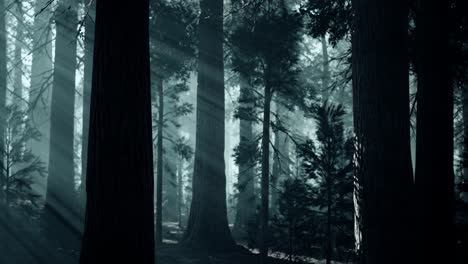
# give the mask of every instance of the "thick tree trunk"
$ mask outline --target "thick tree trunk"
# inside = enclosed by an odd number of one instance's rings
[[[156,244],[162,244],[163,240],[162,212],[163,190],[163,152],[163,138],[164,116],[164,101],[163,84],[163,80],[158,77],[156,83],[157,87],[158,101],[158,121],[157,144],[157,172],[156,195]]]
[[[235,221],[233,229],[233,234],[240,239],[245,239],[249,221],[252,221],[255,212],[254,181],[254,162],[248,161],[239,164],[238,182],[239,190],[237,202],[236,215]],[[240,107],[247,109],[252,108],[253,94],[249,85],[246,74],[240,72]],[[240,140],[240,144],[253,144],[253,125],[250,120],[240,119],[239,132]],[[243,157],[242,161],[246,161]]]
[[[233,249],[235,244],[233,240],[228,226],[226,202],[226,184],[224,154],[225,124],[224,83],[223,44],[223,0],[202,0],[200,4],[201,11],[199,25],[199,47],[198,70],[197,105],[196,114],[197,120],[196,129],[196,147],[193,180],[193,194],[188,225],[182,243],[187,246],[212,251],[228,250]]]
[[[82,130],[81,167],[81,179],[80,194],[83,204],[85,203],[86,193],[85,194],[86,179],[87,155],[90,112],[90,105],[92,81],[93,63],[94,42],[95,28],[95,0],[93,1],[85,0],[86,5],[85,10],[87,13],[84,21],[85,35],[84,71],[83,94],[83,111]]]
[[[122,0],[96,2],[96,29],[94,55],[87,170],[87,198],[85,228],[80,259],[80,264],[111,263],[126,263],[155,264],[154,243],[153,182],[152,133],[148,22],[149,18],[149,1],[136,1],[130,4]]]
[[[266,263],[266,259],[268,254],[268,244],[269,222],[269,216],[270,170],[270,157],[269,153],[270,139],[270,118],[272,91],[270,73],[271,61],[268,61],[266,67],[264,81],[265,81],[264,96],[263,118],[262,139],[261,147],[262,151],[262,156],[261,167],[262,171],[261,178],[261,194],[260,217],[260,230],[259,245],[261,264]]]
[[[4,162],[4,158],[5,130],[6,117],[5,108],[6,101],[7,83],[7,39],[5,11],[5,0],[0,0],[0,10],[3,10],[0,13],[0,145],[1,149],[0,150],[0,199],[4,199],[4,195],[5,175],[4,169],[5,165]]]
[[[34,49],[32,54],[31,75],[31,83],[29,93],[29,102],[30,120],[35,128],[40,132],[41,136],[40,140],[32,140],[28,142],[33,155],[40,158],[43,163],[47,166],[49,160],[50,134],[50,106],[52,86],[53,65],[52,60],[52,50],[51,27],[50,19],[52,14],[46,10],[39,14],[49,0],[36,0],[34,9],[34,13],[39,15],[34,17],[33,36]],[[35,180],[40,190],[45,194],[45,179],[39,176]]]
[[[410,207],[412,199],[412,172],[410,150],[409,106],[408,61],[408,10],[406,1],[382,0],[378,1],[364,0],[353,0],[354,16],[354,30],[352,38],[352,53],[354,121],[356,146],[355,171],[358,182],[359,201],[362,239],[361,243],[362,263],[370,264],[413,263],[410,258],[412,237]]]
[[[70,6],[70,2],[62,0],[59,4],[55,14],[56,30],[55,55],[55,64],[53,76],[53,87],[51,107],[49,172],[47,182],[47,189],[44,216],[45,231],[48,238],[62,246],[75,248],[78,244],[81,227],[77,203],[74,180],[74,114],[75,92],[76,48],[76,30],[78,21],[76,7],[75,5]]]
[[[182,229],[183,224],[182,223],[182,217],[183,197],[183,167],[182,169],[183,163],[183,159],[179,157],[178,159],[177,168],[177,219],[179,228]]]
[[[453,86],[450,75],[450,62],[446,52],[449,48],[448,19],[449,5],[448,1],[419,1],[416,20],[417,56],[418,97],[417,112],[416,155],[416,181],[419,214],[418,219],[420,231],[418,235],[418,261],[422,263],[452,263],[455,252],[454,189],[453,154]]]

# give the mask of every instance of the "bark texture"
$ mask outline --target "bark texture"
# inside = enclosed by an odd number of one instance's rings
[[[130,4],[125,0],[97,1],[92,90],[91,101],[86,190],[87,198],[85,228],[80,259],[80,264],[115,263],[127,263],[154,264],[155,260],[154,247],[153,174],[151,106],[148,21],[149,17],[149,1],[137,1]]]
[[[453,84],[450,77],[450,56],[446,55],[449,48],[448,20],[449,1],[419,1],[416,16],[417,63],[416,67],[418,84],[417,103],[416,160],[415,180],[417,189],[418,205],[419,214],[417,220],[419,224],[418,241],[418,260],[422,263],[435,263],[439,262],[452,263],[455,252],[455,227],[453,153],[454,149],[453,140]]]
[[[359,203],[360,231],[363,239],[360,244],[362,252],[361,264],[413,263],[410,258],[412,234],[410,208],[413,177],[412,173],[410,149],[409,105],[408,62],[408,10],[406,1],[380,0],[353,0],[354,18],[354,31],[352,37],[352,64],[355,143],[355,172],[358,182],[357,191],[360,199]]]

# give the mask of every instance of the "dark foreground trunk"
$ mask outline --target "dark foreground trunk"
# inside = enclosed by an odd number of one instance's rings
[[[225,108],[224,101],[224,77],[223,54],[223,0],[205,0],[200,2],[201,12],[199,26],[199,49],[198,70],[196,142],[193,181],[193,195],[187,229],[184,235],[183,244],[187,246],[210,251],[217,251],[233,249],[235,245],[228,227],[226,201],[226,184],[224,154]]]
[[[419,224],[418,243],[418,260],[422,263],[452,263],[455,252],[454,193],[453,154],[453,85],[450,79],[450,62],[447,53],[449,46],[448,21],[449,1],[419,1],[416,20],[417,53],[418,51],[417,64],[418,93],[417,104],[416,165],[416,182],[419,214],[417,220]]]
[[[87,173],[87,199],[85,228],[80,259],[80,264],[113,263],[125,263],[154,264],[153,164],[152,151],[151,103],[150,86],[148,21],[149,17],[149,1],[136,1],[131,3],[121,0],[115,1],[97,1],[96,12],[96,29],[94,55],[93,80],[91,102]]]
[[[365,0],[353,0],[354,16],[354,30],[352,38],[352,48],[353,92],[356,157],[355,161],[356,175],[359,185],[357,189],[359,197],[362,259],[361,263],[372,264],[411,263],[410,254],[414,245],[410,244],[413,234],[410,213],[412,181],[412,172],[410,150],[408,56],[407,40],[408,34],[408,10],[406,1],[381,0],[377,1]]]

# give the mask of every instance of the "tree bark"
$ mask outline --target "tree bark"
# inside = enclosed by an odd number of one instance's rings
[[[363,0],[353,0],[354,18],[354,31],[352,37],[352,60],[354,120],[356,153],[355,158],[355,172],[358,182],[357,190],[359,193],[360,221],[362,263],[371,264],[411,263],[412,239],[411,219],[410,208],[412,199],[411,195],[413,180],[411,163],[410,146],[408,65],[408,9],[406,1],[383,0],[379,1]]]
[[[86,178],[87,156],[90,113],[90,105],[92,81],[93,63],[94,42],[95,30],[95,11],[96,13],[95,4],[95,0],[88,3],[89,0],[85,0],[85,12],[87,12],[84,22],[85,34],[85,44],[84,65],[83,98],[83,110],[82,133],[81,166],[81,179],[80,194],[83,204],[85,204],[86,192],[85,194]]]
[[[51,107],[49,173],[47,180],[47,190],[44,211],[44,224],[46,235],[51,241],[57,242],[59,246],[77,248],[81,229],[74,179],[74,114],[75,92],[76,50],[77,36],[76,31],[78,20],[76,6],[65,0],[61,0],[55,13],[56,30],[55,55],[55,63],[53,75],[53,86]]]
[[[198,70],[197,105],[196,114],[197,119],[196,130],[196,147],[192,188],[193,194],[188,224],[182,243],[187,246],[209,251],[224,251],[233,249],[235,245],[228,227],[226,201],[226,184],[224,154],[225,124],[224,83],[223,44],[223,0],[202,0],[200,4],[201,11],[199,25],[199,47]]]
[[[96,23],[91,100],[87,174],[87,198],[85,228],[80,259],[80,264],[111,263],[128,263],[155,264],[154,246],[153,159],[150,77],[149,50],[149,1],[137,1],[130,4],[122,0],[96,2]]]
[[[463,89],[462,93],[463,99],[462,105],[463,103],[463,126],[464,134],[463,141],[464,146],[463,151],[463,181],[462,192],[463,190],[462,198],[465,203],[468,203],[468,84],[465,83],[462,88]]]
[[[455,223],[453,155],[453,85],[450,74],[450,58],[446,52],[449,48],[448,12],[450,7],[449,1],[419,1],[416,15],[417,61],[416,69],[418,81],[416,151],[416,170],[415,179],[417,191],[419,214],[417,218],[420,230],[418,234],[418,260],[422,263],[452,263],[455,252]]]

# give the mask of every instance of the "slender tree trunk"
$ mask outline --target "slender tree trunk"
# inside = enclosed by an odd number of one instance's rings
[[[323,64],[322,85],[322,94],[325,101],[329,99],[330,93],[330,77],[329,62],[329,58],[327,41],[325,36],[320,37],[321,43],[323,60]]]
[[[182,243],[187,246],[213,251],[228,250],[233,249],[235,245],[230,232],[227,219],[225,166],[224,158],[225,120],[224,87],[223,42],[223,0],[202,0],[200,4],[201,11],[199,25],[199,48],[198,71],[196,140],[194,170],[192,187],[193,193],[188,225]]]
[[[7,39],[5,11],[5,0],[0,0],[0,145],[0,199],[4,199],[4,186],[6,182],[6,177],[4,169],[5,167],[5,132],[6,116],[5,106],[6,102],[7,82]]]
[[[352,53],[354,122],[356,146],[355,171],[358,182],[358,191],[361,223],[360,221],[362,263],[369,264],[412,263],[411,258],[413,230],[411,229],[412,173],[410,147],[408,66],[408,10],[406,1],[383,0],[379,1],[363,0],[353,0],[354,18],[354,31],[352,37]]]
[[[177,210],[178,218],[177,216],[178,221],[178,225],[181,230],[182,228],[182,217],[183,197],[183,174],[182,176],[183,171],[182,168],[183,164],[183,160],[184,159],[180,158],[178,159],[177,172]]]
[[[270,81],[270,71],[271,63],[269,60],[266,64],[266,68],[264,76],[265,83],[264,94],[263,122],[262,139],[261,147],[262,151],[262,156],[261,167],[262,171],[261,178],[261,195],[260,218],[260,232],[259,245],[261,264],[265,263],[268,255],[268,248],[267,241],[269,230],[269,216],[270,170],[269,150],[270,140],[270,117],[272,93],[272,89]]]
[[[53,76],[53,87],[51,107],[50,140],[49,171],[47,182],[47,190],[43,221],[47,237],[62,247],[77,248],[81,227],[77,203],[74,180],[74,114],[75,92],[76,48],[76,31],[78,20],[77,16],[76,5],[70,6],[71,2],[61,0],[55,13],[56,30],[55,55],[55,64]]]
[[[158,124],[157,147],[157,173],[156,196],[156,244],[162,244],[163,240],[162,212],[163,188],[163,138],[164,116],[164,101],[163,84],[163,80],[158,77],[157,80],[158,106]]]
[[[463,163],[463,175],[464,173],[462,190],[463,190],[462,198],[465,203],[468,203],[468,85],[465,83],[462,88],[463,89],[462,93],[463,99],[463,124],[464,134]]]
[[[20,110],[24,108],[24,103],[22,93],[23,95],[23,86],[22,82],[23,72],[23,67],[22,52],[24,37],[23,30],[24,32],[23,10],[21,1],[17,1],[15,4],[15,13],[17,21],[16,30],[15,42],[14,59],[14,66],[15,64],[13,83],[13,91],[12,102],[19,107]]]
[[[254,181],[254,163],[243,158],[242,157],[242,162],[239,166],[238,183],[239,187],[239,191],[236,212],[236,216],[233,231],[236,237],[245,238],[248,225],[255,213]],[[253,95],[251,88],[248,83],[247,77],[245,73],[240,73],[240,100],[241,107],[246,109],[247,112],[252,107]],[[240,119],[239,132],[240,140],[240,144],[248,145],[253,143],[253,125],[250,120]]]
[[[417,48],[418,55],[417,60],[418,94],[416,148],[416,175],[415,180],[418,193],[418,206],[419,210],[418,220],[420,231],[418,235],[419,240],[417,244],[419,248],[418,260],[422,263],[453,263],[456,242],[455,237],[454,203],[453,140],[453,85],[450,74],[450,62],[446,52],[449,48],[448,20],[449,5],[448,1],[419,1],[416,20]]]
[[[91,100],[87,174],[87,198],[85,228],[80,259],[80,264],[111,263],[128,263],[155,264],[154,243],[154,223],[152,133],[149,51],[149,1],[137,1],[130,4],[122,0],[96,2],[96,29],[93,65],[93,76]]]
[[[278,198],[278,188],[279,178],[282,173],[282,166],[281,162],[282,158],[282,154],[280,150],[281,140],[281,136],[282,132],[278,130],[275,131],[274,145],[273,164],[272,168],[271,181],[271,200],[270,211],[272,215],[276,214]],[[280,124],[281,112],[281,107],[278,105],[281,103],[276,103],[276,119],[277,117],[276,123]]]
[[[326,260],[326,264],[331,264],[332,254],[333,254],[332,239],[332,184],[331,173],[328,173],[327,178],[327,239]]]
[[[32,140],[28,142],[30,148],[33,155],[40,158],[48,167],[49,155],[50,139],[49,135],[50,131],[50,104],[51,98],[53,70],[52,55],[51,13],[47,10],[41,12],[48,0],[36,0],[34,8],[34,13],[39,15],[34,16],[33,37],[33,48],[31,70],[31,83],[29,91],[29,108],[30,114],[29,119],[34,127],[40,132],[41,136],[40,140]],[[46,180],[38,175],[35,179],[41,190],[45,191]]]
[[[89,0],[84,0],[85,4],[85,12],[87,12],[84,22],[85,34],[85,43],[84,66],[83,99],[83,110],[82,133],[81,166],[81,179],[80,194],[83,204],[85,204],[86,192],[85,194],[86,179],[87,155],[90,112],[91,89],[92,85],[93,59],[95,27],[95,5],[96,0],[89,2]]]

